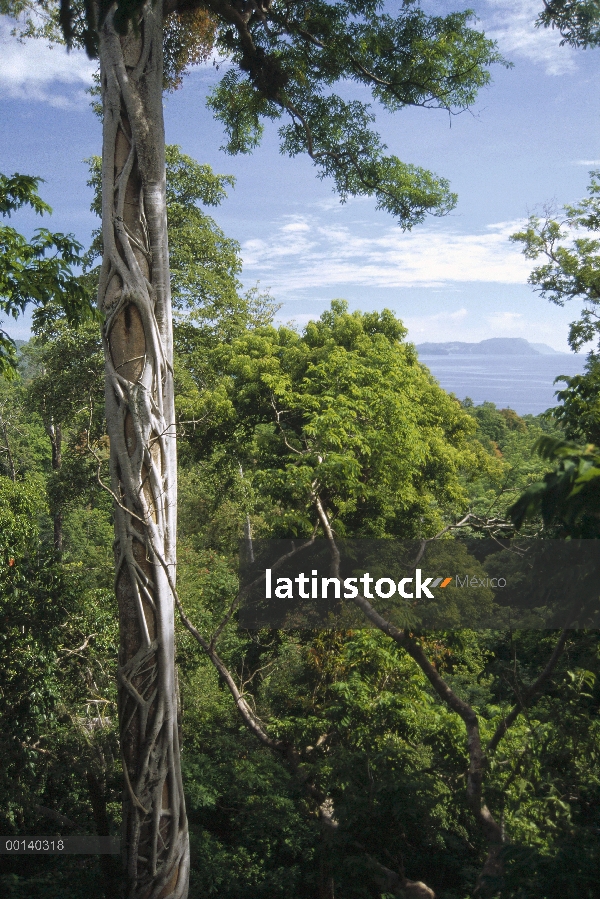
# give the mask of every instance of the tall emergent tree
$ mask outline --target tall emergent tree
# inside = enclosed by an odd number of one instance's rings
[[[178,899],[187,895],[189,852],[179,757],[173,614],[175,584],[176,473],[170,288],[167,237],[162,90],[175,84],[184,66],[207,53],[212,41],[232,62],[209,102],[229,133],[228,151],[245,153],[258,144],[264,119],[285,120],[279,130],[283,150],[293,156],[306,151],[316,164],[320,177],[331,176],[341,197],[371,195],[407,229],[430,213],[443,216],[457,201],[446,180],[388,154],[373,126],[374,116],[369,104],[334,93],[338,83],[347,96],[349,81],[370,89],[376,101],[391,113],[412,105],[458,112],[470,106],[479,87],[489,82],[488,65],[500,60],[494,44],[469,25],[473,15],[467,11],[441,17],[425,15],[415,0],[401,2],[396,18],[377,0],[116,0],[61,0],[58,15],[67,43],[82,45],[99,60],[104,124],[102,182],[104,255],[98,295],[106,360],[106,413],[111,446],[111,471],[116,533],[116,590],[119,604],[121,641],[119,664],[120,728],[125,782],[124,829],[126,836],[127,896],[142,899]],[[18,13],[28,7],[22,0],[4,0],[3,7]],[[57,14],[52,0],[39,0],[46,12]]]

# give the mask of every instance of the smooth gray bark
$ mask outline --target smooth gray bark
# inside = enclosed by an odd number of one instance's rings
[[[11,481],[16,482],[16,473],[13,456],[11,450],[10,443],[6,421],[3,416],[3,410],[0,409],[0,428],[4,441],[4,446],[0,446],[0,448],[6,452],[9,472],[10,472]]]
[[[45,423],[46,432],[51,444],[51,462],[53,471],[59,472],[62,466],[62,430],[59,424],[55,423],[54,418],[51,414]],[[54,547],[60,553],[62,553],[63,545],[63,518],[62,511],[60,505],[52,510],[54,541]]]
[[[126,899],[185,899],[188,893],[189,845],[181,772],[177,681],[174,660],[174,586],[176,557],[176,459],[172,353],[172,328],[167,235],[164,130],[162,110],[162,2],[148,3],[125,37],[116,34],[112,8],[99,31],[103,117],[102,220],[104,251],[97,304],[104,316],[103,336],[106,364],[106,410],[110,447],[111,483],[115,501],[115,586],[120,615],[119,691],[119,725],[124,776],[123,825]]]

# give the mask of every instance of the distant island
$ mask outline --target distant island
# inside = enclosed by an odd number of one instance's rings
[[[415,345],[419,356],[447,356],[462,355],[497,356],[569,355],[558,351],[543,343],[531,343],[523,338],[491,338],[475,343],[453,341],[455,342],[435,343],[429,342]]]

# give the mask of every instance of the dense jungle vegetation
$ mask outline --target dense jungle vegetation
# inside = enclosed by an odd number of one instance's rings
[[[410,654],[377,629],[249,632],[238,629],[234,616],[218,636],[221,669],[182,625],[178,645],[184,773],[192,844],[191,896],[224,899],[387,899],[392,896],[429,896],[416,883],[422,881],[442,899],[490,895],[505,899],[594,899],[600,870],[600,663],[597,632],[573,631],[551,676],[537,693],[525,699],[557,642],[554,631],[442,631],[420,635],[420,645],[455,693],[477,711],[484,743],[492,742],[498,724],[524,696],[522,712],[488,751],[484,798],[506,836],[502,877],[481,882],[487,844],[466,799],[467,741],[463,722],[439,697]],[[598,433],[597,364],[591,359],[588,375],[566,382],[560,413],[521,417],[509,409],[458,401],[441,389],[406,341],[406,329],[391,312],[350,312],[341,299],[302,331],[273,322],[278,306],[268,294],[241,291],[239,250],[202,208],[219,203],[229,182],[170,147],[168,151],[170,248],[177,319],[175,328],[179,464],[179,591],[185,614],[209,641],[237,593],[238,539],[250,530],[254,537],[311,536],[316,521],[311,492],[318,466],[320,491],[339,536],[389,538],[430,537],[467,515],[508,520],[515,503],[525,530],[559,536],[577,535],[577,521],[563,504],[580,466],[599,470],[594,448],[576,449]],[[106,488],[107,441],[103,416],[103,362],[97,321],[72,326],[51,304],[34,318],[34,338],[20,349],[19,377],[0,380],[0,833],[118,833],[122,780],[116,721],[117,610],[112,587],[112,497]],[[3,858],[0,888],[8,899],[96,899],[117,895],[118,859],[111,857]],[[86,256],[85,289],[94,290],[98,238]],[[584,536],[598,536],[597,516],[588,514]],[[229,673],[245,702],[235,702],[222,671]],[[99,205],[98,161],[93,160],[90,175]],[[542,437],[546,458],[532,452]],[[539,505],[553,489],[554,504]]]

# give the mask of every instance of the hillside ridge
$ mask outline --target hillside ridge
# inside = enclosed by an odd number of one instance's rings
[[[419,356],[480,355],[504,356],[509,355],[527,356],[540,355],[565,355],[544,343],[531,343],[523,338],[499,338],[486,339],[476,343],[455,341],[441,343],[427,342],[415,345]]]

